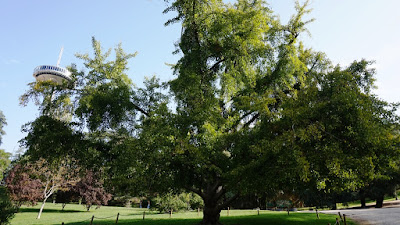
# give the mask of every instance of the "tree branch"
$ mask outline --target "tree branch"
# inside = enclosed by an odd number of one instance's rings
[[[212,71],[214,71],[218,65],[225,61],[227,59],[222,59],[220,60],[213,65],[209,70]]]
[[[135,108],[142,113],[148,117],[150,117],[150,114],[141,108],[137,105],[133,103],[132,103]]]
[[[255,115],[246,123],[245,123],[243,127],[247,127],[248,126],[252,123],[257,119],[260,117],[260,113],[257,112],[256,115]]]
[[[319,59],[319,57],[316,57],[310,69],[308,69],[308,70],[305,74],[306,76],[313,70],[317,63]]]
[[[192,187],[186,187],[186,189],[193,192],[197,194],[204,199],[205,195],[204,194],[200,189],[196,189]]]

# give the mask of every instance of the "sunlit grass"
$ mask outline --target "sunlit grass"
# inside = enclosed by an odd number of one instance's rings
[[[111,207],[103,206],[98,209],[91,209],[88,213],[82,205],[72,204],[67,205],[63,211],[61,211],[61,205],[57,204],[47,203],[40,220],[35,219],[40,206],[30,207],[23,206],[11,222],[12,225],[50,224],[61,224],[61,223],[78,225],[79,224],[89,224],[93,214],[94,218],[93,224],[115,224],[118,212],[120,214],[118,224],[163,225],[171,224],[178,225],[191,225],[196,224],[202,219],[202,212],[198,213],[197,211],[187,212],[182,212],[174,213],[171,219],[169,214],[161,214],[156,211],[149,211],[145,209],[118,207]],[[226,210],[221,212],[221,222],[226,225],[259,225],[263,224],[286,225],[325,225],[329,223],[335,224],[336,215],[330,215],[320,214],[320,219],[317,219],[315,213],[290,212],[289,216],[284,212],[261,211],[259,216],[256,210],[230,210],[228,214]],[[145,220],[143,220],[143,214],[145,211]]]

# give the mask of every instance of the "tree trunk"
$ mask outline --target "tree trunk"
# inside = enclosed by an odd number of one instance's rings
[[[383,207],[384,195],[379,195],[381,196],[377,197],[376,201],[376,205],[375,208],[382,208]]]
[[[192,188],[188,189],[200,195],[204,201],[203,218],[199,225],[220,225],[221,223],[219,222],[221,210],[228,207],[230,203],[239,197],[239,193],[237,193],[231,197],[227,198],[225,197],[226,191],[218,180],[213,184],[208,184],[207,187],[202,190],[196,190]]]
[[[335,200],[333,204],[332,203],[332,208],[330,209],[334,210],[337,210],[337,204]]]
[[[360,196],[361,208],[366,208],[366,199],[365,192],[364,190],[360,190],[359,194]]]
[[[266,204],[267,206],[266,200],[266,196],[264,193],[260,199],[259,204],[259,208],[262,210],[266,210]]]
[[[221,210],[217,208],[219,207],[207,205],[207,203],[205,203],[203,213],[203,218],[201,222],[200,221],[200,225],[220,225],[221,223],[219,222],[220,214]]]
[[[365,196],[363,196],[360,198],[361,204],[361,208],[366,208],[366,200]]]
[[[45,198],[42,204],[38,214],[37,219],[40,219],[41,215],[45,205],[47,198]]]

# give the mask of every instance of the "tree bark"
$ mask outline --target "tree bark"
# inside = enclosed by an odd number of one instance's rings
[[[47,198],[45,198],[42,204],[38,214],[37,219],[40,219],[41,215],[45,205]]]
[[[208,185],[208,186],[204,192],[201,192],[200,195],[203,199],[204,203],[203,218],[201,222],[200,221],[200,225],[221,225],[221,223],[219,222],[221,210],[229,206],[229,204],[239,196],[239,194],[237,194],[232,197],[228,199],[224,199],[224,201],[220,201],[222,200],[226,192],[226,190],[221,186],[219,182],[215,182],[217,183],[213,185]]]
[[[336,200],[335,200],[332,205],[332,209],[331,207],[332,210],[337,210],[337,205]]]
[[[364,190],[360,190],[359,194],[360,196],[361,208],[366,208],[366,199],[365,192]]]
[[[383,207],[384,195],[379,195],[381,196],[377,197],[376,201],[376,205],[375,208],[382,208]]]
[[[219,221],[221,209],[219,209],[215,204],[214,206],[209,204],[205,203],[203,213],[203,218],[201,222],[200,221],[200,225],[220,225],[221,223]]]

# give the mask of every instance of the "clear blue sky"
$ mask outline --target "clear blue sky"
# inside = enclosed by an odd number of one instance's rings
[[[36,66],[45,64],[56,65],[60,48],[64,45],[64,52],[61,65],[65,66],[74,63],[81,65],[79,60],[74,57],[75,53],[91,53],[91,37],[95,36],[102,44],[104,48],[110,48],[121,42],[124,49],[128,52],[138,52],[138,56],[130,61],[128,74],[136,84],[140,85],[145,76],[158,75],[163,81],[172,78],[172,72],[164,63],[174,63],[179,56],[171,55],[181,30],[178,24],[164,28],[163,23],[174,15],[163,15],[162,12],[166,5],[163,0],[119,0],[115,1],[103,0],[90,1],[74,0],[63,1],[37,0],[0,0],[0,26],[2,35],[0,35],[0,109],[5,114],[8,124],[5,128],[6,133],[1,148],[14,153],[19,147],[18,141],[26,135],[20,131],[23,124],[33,120],[38,114],[37,108],[32,104],[27,107],[20,107],[18,98],[25,92],[28,83],[33,81],[32,72]],[[378,85],[379,89],[375,91],[381,98],[391,102],[400,102],[400,90],[397,86],[400,82],[398,66],[400,62],[400,0],[311,0],[311,6],[314,10],[309,17],[317,20],[308,26],[312,36],[303,35],[306,46],[325,52],[334,63],[346,65],[355,60],[363,58],[376,61]],[[293,12],[294,0],[269,0],[270,6],[284,23]]]

